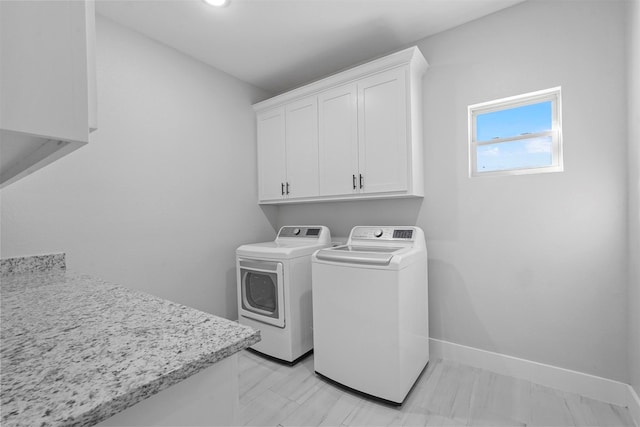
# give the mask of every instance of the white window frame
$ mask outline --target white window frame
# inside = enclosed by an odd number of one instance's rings
[[[468,106],[469,164],[469,177],[515,175],[554,172],[563,172],[562,128],[561,123],[561,86],[519,95],[481,103]],[[551,100],[552,106],[552,130],[543,132],[526,134],[503,138],[495,138],[490,140],[476,141],[476,121],[477,115],[539,103]],[[548,166],[510,169],[483,172],[477,170],[477,147],[485,145],[489,145],[548,136],[552,137],[552,164]]]

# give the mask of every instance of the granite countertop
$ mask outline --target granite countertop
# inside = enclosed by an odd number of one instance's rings
[[[37,426],[88,426],[97,423],[259,341],[259,331],[210,314],[86,275],[65,271],[63,254],[2,261],[1,292],[1,424],[5,427],[22,425]]]

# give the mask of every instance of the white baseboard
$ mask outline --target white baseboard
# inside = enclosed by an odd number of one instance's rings
[[[436,339],[430,338],[430,358],[435,359],[442,358],[505,375],[527,380],[537,384],[557,389],[562,391],[576,393],[583,396],[629,408],[630,412],[634,418],[636,423],[640,426],[640,418],[636,412],[635,416],[631,408],[633,388],[627,384],[620,382],[584,373],[492,352]],[[640,405],[637,395],[635,395],[636,405]]]
[[[628,402],[627,406],[629,410],[629,412],[636,424],[636,426],[640,427],[640,398],[633,387],[628,384]]]

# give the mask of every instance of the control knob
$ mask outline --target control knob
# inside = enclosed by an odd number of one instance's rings
[[[377,238],[381,237],[383,234],[383,230],[381,229],[379,229],[374,232],[374,236]]]

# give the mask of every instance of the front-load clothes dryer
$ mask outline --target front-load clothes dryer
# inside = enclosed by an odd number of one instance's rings
[[[274,241],[244,245],[239,247],[236,251],[238,310],[240,323],[261,330],[261,341],[251,347],[254,350],[285,362],[294,363],[313,349],[311,278],[311,256],[316,250],[331,246],[331,238],[329,228],[322,226],[285,226],[280,229]]]
[[[318,250],[312,257],[313,320],[314,324],[314,368],[316,373],[355,390],[395,404],[402,403],[429,360],[428,325],[427,256],[424,233],[419,227],[378,227],[360,226],[353,228],[345,245]]]

